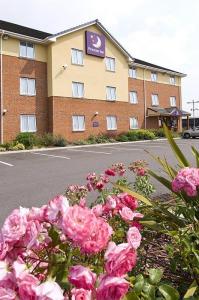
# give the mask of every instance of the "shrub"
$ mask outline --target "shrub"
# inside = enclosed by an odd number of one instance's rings
[[[21,143],[18,143],[14,146],[13,146],[11,150],[25,150],[25,146]]]
[[[117,137],[117,141],[121,142],[125,142],[129,141],[129,139],[127,135],[121,135]]]
[[[84,140],[78,140],[72,143],[75,145],[87,145],[88,143],[88,141]]]
[[[35,134],[33,133],[23,132],[25,133],[19,133],[16,138],[15,141],[16,142],[24,145],[26,149],[32,149],[37,143],[37,139]]]
[[[54,138],[53,145],[59,147],[65,147],[68,143],[66,139],[60,135],[56,135],[58,136],[54,136]]]
[[[165,137],[164,129],[162,128],[158,128],[160,129],[150,129],[149,131],[153,133],[157,138],[160,138]]]
[[[0,146],[0,152],[5,152],[6,150],[6,148]]]

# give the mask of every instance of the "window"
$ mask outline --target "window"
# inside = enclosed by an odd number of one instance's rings
[[[21,115],[20,118],[20,131],[23,132],[36,132],[36,119],[35,115]]]
[[[83,65],[83,51],[81,50],[76,49],[72,49],[71,51],[72,59],[72,64]]]
[[[137,72],[135,68],[130,68],[129,71],[129,77],[132,78],[136,79],[137,77]]]
[[[116,116],[107,116],[106,120],[107,118],[107,130],[117,130],[117,121]]]
[[[170,99],[170,106],[172,107],[176,107],[176,97],[175,96],[171,96]]]
[[[139,103],[138,102],[137,93],[136,91],[131,91],[130,94],[130,103],[135,104]]]
[[[85,116],[72,116],[72,121],[73,131],[84,131],[85,129]]]
[[[175,85],[176,83],[176,81],[175,76],[170,76],[170,83],[171,85]]]
[[[157,94],[152,94],[152,106],[158,106],[159,105],[159,101],[158,96]]]
[[[151,72],[151,81],[156,82],[157,80],[157,73],[155,72]]]
[[[138,119],[134,117],[131,117],[130,120],[130,129],[138,129]]]
[[[114,72],[115,70],[115,58],[107,57],[106,58],[105,62],[106,60],[106,70]]]
[[[20,95],[25,95],[32,96],[36,95],[35,79],[25,78],[20,78]]]
[[[78,98],[82,98],[84,95],[84,83],[74,82],[72,82],[72,96]]]
[[[20,42],[20,57],[23,57],[33,59],[35,58],[35,53],[34,44],[27,42]]]
[[[116,100],[116,88],[114,87],[107,86],[106,89],[106,99],[109,100],[113,101]]]

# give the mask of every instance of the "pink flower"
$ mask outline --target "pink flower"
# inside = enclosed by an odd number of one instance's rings
[[[35,288],[35,291],[37,298],[35,299],[40,300],[64,300],[63,292],[59,285],[56,282],[52,281],[46,281]]]
[[[141,235],[138,229],[139,228],[134,227],[130,227],[127,233],[127,238],[129,245],[135,249],[137,249],[140,245],[142,236]]]
[[[21,300],[22,299],[37,299],[36,296],[35,290],[37,286],[39,283],[38,279],[32,275],[30,274],[26,274],[20,282],[19,280],[18,287],[18,292]]]
[[[69,204],[67,198],[62,195],[59,195],[50,201],[48,205],[44,214],[46,219],[51,222],[56,222],[60,213],[61,217],[62,216],[65,214],[69,206]]]
[[[2,228],[2,232],[3,240],[11,245],[13,245],[21,239],[24,235],[26,231],[27,221],[27,214],[30,211],[21,207],[19,209],[15,209],[6,219]]]
[[[106,271],[109,275],[116,276],[122,276],[124,275],[133,269],[136,264],[136,251],[130,247],[128,243],[125,243],[117,245],[113,242],[110,242],[107,249],[105,253],[105,260],[106,262],[105,267]]]
[[[174,192],[178,192],[183,191],[189,196],[192,197],[197,196],[197,189],[199,185],[199,168],[191,168],[187,167],[180,170],[175,178],[172,182],[172,188]]]
[[[117,205],[117,203],[115,197],[116,196],[113,196],[109,195],[108,197],[107,195],[106,202],[106,206],[111,210],[115,209]]]
[[[97,295],[96,299],[99,300],[121,300],[127,294],[129,287],[129,283],[124,279],[119,277],[107,276],[103,276],[100,281],[99,286],[97,290]]]
[[[97,253],[105,248],[107,244],[112,233],[112,229],[107,222],[103,219],[95,216],[91,209],[87,208],[83,208],[77,205],[69,208],[67,212],[64,216],[62,224],[63,232],[78,246],[86,253]]]
[[[0,281],[4,280],[8,275],[10,273],[9,270],[9,266],[7,262],[8,261],[3,260],[5,261],[0,261]]]
[[[18,259],[14,262],[12,266],[13,270],[13,273],[16,279],[18,280],[22,280],[24,276],[25,277],[28,273],[28,269],[27,266],[24,262],[19,256]]]
[[[138,206],[138,201],[133,196],[129,195],[126,193],[121,193],[123,194],[119,194],[118,197],[124,205],[128,207],[133,210],[136,210]]]
[[[112,169],[107,169],[105,172],[106,175],[111,176],[115,176],[116,174],[116,172]]]
[[[102,216],[103,212],[103,206],[100,204],[98,204],[92,208],[92,212],[94,213],[96,217],[98,217]]]
[[[0,299],[3,300],[15,300],[17,299],[15,291],[8,288],[4,288],[0,287]]]
[[[121,216],[124,221],[132,221],[134,217],[133,211],[129,208],[127,207],[123,207],[119,212]]]
[[[91,291],[86,290],[82,289],[72,289],[72,300],[92,300],[92,298]]]
[[[70,283],[71,283],[77,288],[82,288],[86,290],[90,290],[94,288],[95,283],[96,279],[96,274],[92,272],[91,271],[89,268],[84,267],[80,265],[77,265],[70,268],[68,278]]]

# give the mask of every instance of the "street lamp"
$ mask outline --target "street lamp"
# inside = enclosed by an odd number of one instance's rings
[[[198,108],[195,108],[195,104],[198,103],[199,103],[199,101],[192,100],[192,101],[186,103],[188,104],[192,104],[192,108],[191,111],[193,111],[193,128],[195,131],[195,111],[198,110],[199,110]]]

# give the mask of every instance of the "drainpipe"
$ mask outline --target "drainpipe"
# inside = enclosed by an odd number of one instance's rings
[[[146,122],[147,124],[147,118],[146,120],[147,116],[146,115],[147,111],[147,107],[146,92],[146,85],[145,74],[146,68],[144,68],[143,75],[143,81],[144,95],[144,127],[146,130],[147,125]]]
[[[3,52],[2,54],[3,46],[3,37],[4,31],[2,31],[0,38],[0,66],[1,64],[0,71],[0,117],[1,129],[0,138],[0,142],[2,145],[4,141],[3,134]]]

